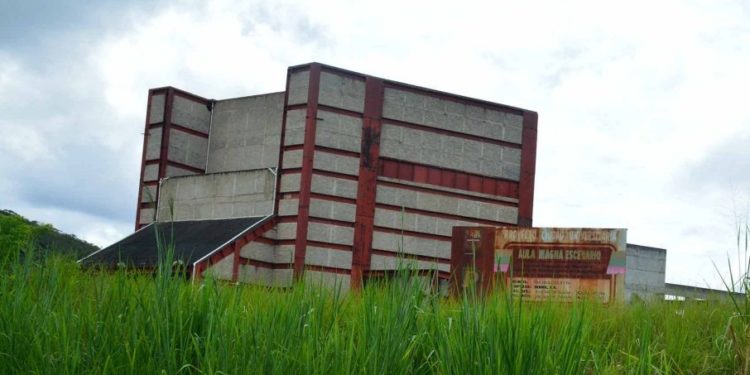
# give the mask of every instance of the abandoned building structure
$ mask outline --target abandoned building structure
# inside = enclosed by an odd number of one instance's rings
[[[405,263],[447,281],[451,273],[451,235],[453,226],[532,226],[537,130],[537,112],[396,82],[317,63],[289,67],[284,92],[220,100],[209,99],[171,87],[151,89],[148,94],[139,195],[136,210],[135,233],[83,259],[84,264],[124,265],[150,269],[157,264],[160,245],[173,248],[175,261],[183,263],[193,278],[210,274],[220,279],[271,286],[289,286],[297,278],[357,289],[368,279],[387,276]],[[628,245],[627,294],[664,295],[665,250]]]

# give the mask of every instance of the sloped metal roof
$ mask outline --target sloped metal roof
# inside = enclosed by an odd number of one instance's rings
[[[115,266],[120,263],[130,267],[143,268],[151,268],[157,266],[158,262],[171,250],[173,255],[171,261],[181,261],[188,266],[217,250],[268,219],[267,217],[165,222],[153,223],[139,230],[125,238],[80,260],[83,265],[92,265]]]

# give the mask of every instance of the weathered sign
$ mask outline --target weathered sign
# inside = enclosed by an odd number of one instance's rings
[[[624,286],[626,229],[561,228],[455,227],[453,234],[452,267],[456,292],[473,282],[479,289],[486,290],[495,286],[507,287],[515,295],[527,300],[538,301],[543,300],[566,301],[590,299],[607,303],[621,298]]]

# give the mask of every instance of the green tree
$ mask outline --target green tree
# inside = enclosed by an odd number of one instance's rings
[[[18,215],[0,215],[0,261],[4,262],[13,259],[17,259],[20,253],[29,246],[33,238],[34,230],[24,219]]]

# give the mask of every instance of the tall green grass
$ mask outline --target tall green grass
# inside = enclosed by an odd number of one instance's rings
[[[164,270],[153,274],[83,270],[72,260],[52,258],[41,264],[30,261],[6,263],[0,276],[0,373],[83,374],[205,373],[210,374],[260,373],[281,374],[299,373],[536,374],[689,374],[722,374],[743,372],[742,349],[731,333],[747,327],[730,303],[651,302],[606,306],[586,302],[571,304],[521,303],[500,292],[481,297],[469,295],[451,300],[423,292],[422,286],[406,277],[368,285],[361,293],[344,295],[308,284],[285,290],[225,284],[209,279],[193,284]]]

